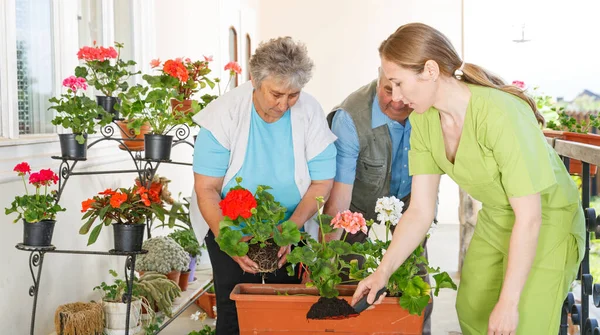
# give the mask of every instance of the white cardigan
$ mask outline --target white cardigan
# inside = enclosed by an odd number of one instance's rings
[[[253,86],[251,82],[247,82],[225,94],[212,102],[204,109],[195,115],[193,119],[196,123],[210,131],[219,143],[230,151],[229,165],[222,186],[222,190],[239,171],[243,165],[247,148],[250,128]],[[315,98],[305,92],[301,92],[297,102],[290,110],[291,116],[292,137],[294,156],[295,181],[301,196],[305,194],[311,183],[308,167],[308,162],[322,152],[328,146],[336,140],[336,136],[330,131],[322,108]],[[199,242],[203,243],[204,237],[208,231],[208,225],[202,216],[198,207],[195,190],[192,195],[190,207],[190,218]],[[311,219],[304,224],[305,231],[314,236],[318,236],[318,224]]]

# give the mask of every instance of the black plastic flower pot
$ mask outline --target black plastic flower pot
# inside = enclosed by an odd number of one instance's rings
[[[118,98],[114,97],[100,96],[96,96],[96,100],[98,105],[102,107],[105,111],[113,115],[113,119],[119,119],[120,113],[119,115],[119,111],[115,110],[114,106],[119,100]],[[99,115],[98,119],[102,119]]]
[[[170,160],[171,148],[172,146],[173,136],[169,135],[144,134],[145,157],[146,159],[162,161],[166,160]]]
[[[76,134],[59,134],[59,138],[61,150],[61,155],[63,158],[84,159],[86,158],[87,150],[87,134],[82,134],[85,140],[83,144],[79,144],[76,140]]]
[[[54,227],[56,222],[55,220],[44,220],[33,223],[28,222],[23,219],[24,229],[23,244],[29,246],[42,247],[46,247],[51,246]]]
[[[128,252],[141,251],[144,235],[145,228],[145,224],[113,224],[114,240],[114,250],[120,252]]]

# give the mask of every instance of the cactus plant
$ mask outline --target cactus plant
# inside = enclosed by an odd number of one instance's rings
[[[136,282],[136,289],[139,296],[144,297],[147,301],[149,306],[155,306],[168,317],[172,317],[172,305],[175,298],[179,297],[181,293],[179,286],[164,275],[153,271],[149,271],[144,273]]]

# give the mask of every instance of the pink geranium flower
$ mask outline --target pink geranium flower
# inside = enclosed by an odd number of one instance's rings
[[[513,85],[521,89],[525,89],[525,83],[522,81],[515,80],[512,82],[512,86]]]
[[[151,60],[150,64],[151,66],[151,68],[155,68],[159,66],[160,66],[161,61],[158,58],[156,59]]]
[[[229,70],[230,71],[230,75],[234,75],[234,73],[237,73],[238,75],[242,73],[242,69],[238,62],[233,61],[228,63],[227,63],[224,68],[225,70]]]
[[[70,88],[73,92],[75,92],[80,89],[82,90],[86,90],[88,86],[85,78],[78,77],[74,76],[70,76],[70,77],[64,79],[62,83],[64,87]]]
[[[347,210],[337,214],[332,220],[331,225],[335,228],[343,228],[347,233],[356,234],[359,230],[366,234],[368,232],[365,219],[361,213],[357,213]]]

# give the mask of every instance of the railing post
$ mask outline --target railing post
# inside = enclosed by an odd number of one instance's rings
[[[584,257],[582,261],[580,270],[581,286],[581,294],[582,316],[581,314],[582,325],[585,325],[589,317],[589,293],[586,289],[586,283],[587,279],[585,275],[590,275],[589,255],[590,245],[590,236],[587,225],[587,217],[586,219],[585,242],[585,248]],[[583,208],[586,214],[590,204],[590,185],[591,181],[590,176],[590,164],[582,161],[582,202]]]

